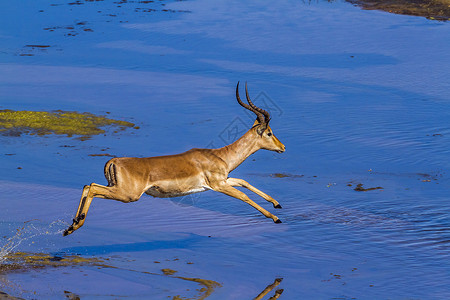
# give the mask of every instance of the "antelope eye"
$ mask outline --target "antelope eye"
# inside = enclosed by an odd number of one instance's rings
[[[270,132],[266,134],[269,136],[272,136],[272,133]]]

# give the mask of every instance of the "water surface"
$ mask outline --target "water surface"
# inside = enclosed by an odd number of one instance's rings
[[[266,297],[273,296],[276,289],[284,289],[279,299],[446,299],[450,297],[450,228],[449,185],[450,51],[450,24],[417,16],[398,15],[376,10],[362,10],[347,2],[305,1],[157,1],[54,1],[25,1],[19,6],[11,1],[1,2],[0,35],[0,109],[88,112],[134,123],[139,129],[111,130],[87,140],[58,136],[0,136],[0,235],[3,249],[10,253],[25,252],[66,259],[73,256],[92,261],[102,260],[107,267],[93,263],[36,267],[22,263],[22,269],[0,273],[0,291],[16,297],[54,299],[69,297],[108,299],[181,297],[197,299],[253,299],[279,278],[284,278]],[[74,215],[83,185],[93,182],[104,184],[103,166],[110,156],[149,156],[179,153],[194,147],[220,147],[233,141],[255,121],[235,102],[234,91],[237,81],[248,81],[251,98],[272,113],[271,128],[288,149],[283,155],[261,150],[231,174],[244,179],[277,199],[283,207],[280,211],[248,191],[250,197],[278,216],[284,224],[275,224],[241,201],[210,191],[181,198],[157,199],[146,196],[136,203],[127,204],[95,198],[84,227],[64,239],[61,234]],[[198,278],[219,283],[208,296],[201,283],[180,278]],[[359,183],[365,188],[382,187],[376,190],[354,191]],[[171,275],[162,269],[178,271]]]

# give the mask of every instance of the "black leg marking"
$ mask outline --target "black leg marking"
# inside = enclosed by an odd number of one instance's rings
[[[82,202],[80,208],[80,212],[83,210],[85,203],[87,197],[83,197]]]
[[[107,173],[108,188],[109,187],[111,187],[117,185],[116,171],[116,167],[114,163],[111,163],[109,166]]]

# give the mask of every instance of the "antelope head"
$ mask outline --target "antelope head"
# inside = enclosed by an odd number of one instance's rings
[[[256,114],[257,118],[253,125],[251,129],[254,133],[254,136],[258,145],[260,149],[264,149],[279,152],[277,153],[282,153],[285,151],[285,147],[278,139],[274,134],[272,130],[269,125],[270,119],[270,114],[265,110],[260,108],[253,104],[249,96],[246,82],[245,87],[246,97],[248,104],[244,103],[240,98],[239,93],[239,81],[236,88],[236,96],[237,100],[240,105]]]

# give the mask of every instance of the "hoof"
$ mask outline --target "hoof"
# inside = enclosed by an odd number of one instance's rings
[[[274,208],[279,209],[283,208],[282,207],[280,204],[276,204],[278,205],[274,206]]]
[[[278,219],[275,221],[273,222],[280,224],[278,223],[282,223],[283,222],[279,219]]]
[[[284,289],[279,289],[277,290],[276,290],[275,294],[277,295],[281,295],[283,293]]]
[[[67,229],[63,232],[63,236],[65,236],[69,235],[69,230]]]

